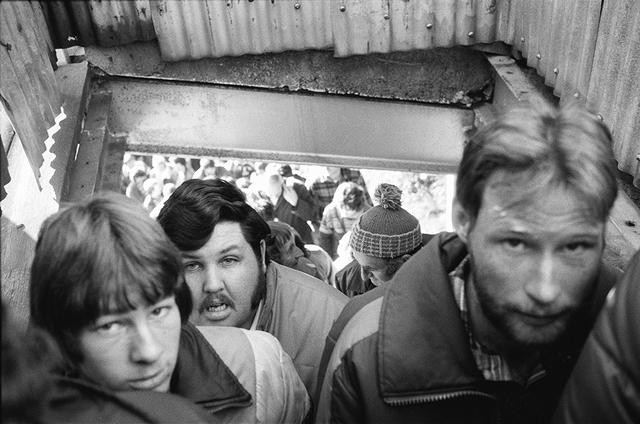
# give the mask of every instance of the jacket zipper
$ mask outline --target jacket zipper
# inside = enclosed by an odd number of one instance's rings
[[[471,396],[483,397],[495,401],[497,401],[496,397],[480,391],[467,389],[468,390],[462,390],[442,393],[413,396],[395,397],[385,397],[384,399],[385,403],[394,406],[403,406],[414,405],[422,403],[426,403],[442,401],[454,399],[462,397]],[[496,424],[500,424],[502,421],[498,413],[496,417]]]
[[[461,391],[444,392],[446,393],[429,394],[414,396],[392,397],[385,397],[384,399],[385,403],[395,406],[404,406],[411,405],[455,399],[456,398],[468,396],[475,396],[484,397],[493,400],[497,399],[493,396],[477,390],[459,390]]]

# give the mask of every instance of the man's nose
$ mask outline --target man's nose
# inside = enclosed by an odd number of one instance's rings
[[[157,340],[156,336],[146,323],[135,326],[135,330],[132,336],[130,355],[133,362],[140,363],[153,363],[159,359],[162,353],[162,346]]]
[[[203,291],[207,293],[214,293],[220,291],[224,288],[224,283],[220,273],[215,267],[209,267],[205,275],[205,281],[203,285]]]
[[[542,256],[538,269],[533,278],[528,281],[525,286],[526,292],[530,298],[541,304],[549,304],[554,302],[559,296],[561,292],[561,282],[555,277],[556,266],[555,259],[552,252],[545,252]]]

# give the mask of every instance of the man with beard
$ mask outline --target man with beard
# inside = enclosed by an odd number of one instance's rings
[[[269,332],[279,340],[285,352],[289,354],[310,395],[316,390],[317,373],[326,336],[348,299],[334,288],[306,274],[280,265],[269,260],[266,250],[266,239],[271,236],[269,226],[245,201],[244,194],[234,185],[222,180],[188,180],[177,189],[166,202],[158,217],[159,222],[168,236],[181,251],[185,268],[185,278],[194,298],[194,308],[188,320],[199,326],[232,326]]]
[[[549,107],[515,109],[478,131],[466,144],[459,168],[453,217],[456,233],[440,233],[402,266],[389,283],[351,300],[329,334],[322,361],[317,399],[317,422],[528,423],[548,423],[567,378],[615,275],[601,263],[606,221],[617,192],[610,133],[598,118],[573,104],[556,110]]]

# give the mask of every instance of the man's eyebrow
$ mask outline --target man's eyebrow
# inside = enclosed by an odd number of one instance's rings
[[[228,246],[221,250],[213,253],[217,254],[215,255],[223,255],[235,250],[239,250],[241,246],[234,244],[229,246]],[[195,259],[200,258],[201,255],[197,254],[199,253],[192,252],[182,252],[182,257],[186,259]]]
[[[218,252],[219,255],[223,255],[235,250],[239,250],[241,246],[237,245],[233,244],[233,245],[228,246]]]

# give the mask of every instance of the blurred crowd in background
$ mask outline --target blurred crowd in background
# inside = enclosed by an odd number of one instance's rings
[[[165,202],[179,185],[189,179],[222,179],[233,183],[243,191],[249,204],[270,224],[274,243],[270,247],[270,256],[278,262],[303,271],[329,283],[333,283],[333,275],[352,261],[348,240],[351,228],[360,215],[374,205],[372,198],[373,191],[381,183],[396,184],[403,192],[403,207],[417,217],[424,231],[435,232],[450,229],[446,210],[449,197],[444,175],[297,164],[257,162],[227,158],[166,156],[158,154],[148,155],[126,152],[123,161],[121,181],[121,192],[140,202],[153,218],[157,217]]]

